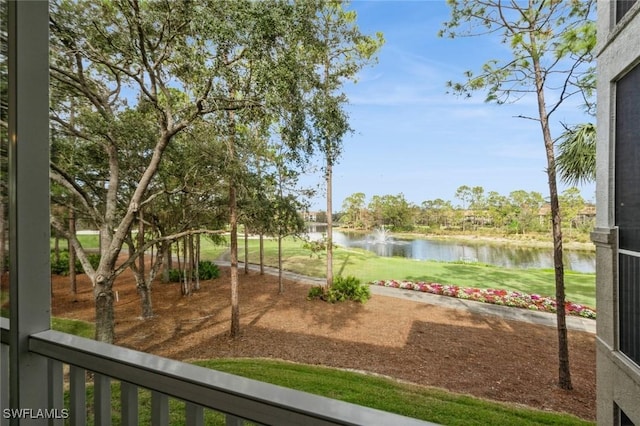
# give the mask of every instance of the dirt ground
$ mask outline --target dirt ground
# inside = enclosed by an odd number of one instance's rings
[[[179,360],[187,360],[229,357],[262,357],[372,372],[423,385],[444,388],[455,392],[547,410],[567,412],[588,420],[595,420],[595,340],[592,334],[569,331],[573,391],[562,391],[557,386],[557,336],[554,328],[512,321],[388,297],[374,295],[367,304],[346,303],[331,305],[321,301],[306,301],[307,285],[285,281],[285,294],[277,295],[277,277],[240,273],[240,305],[242,336],[234,340],[229,338],[230,314],[229,269],[221,268],[222,276],[216,280],[203,282],[200,290],[187,297],[181,296],[178,284],[153,283],[154,317],[145,321],[140,318],[140,304],[132,276],[125,272],[114,285],[118,298],[116,309],[116,344]],[[80,274],[76,298],[70,294],[68,277],[53,276],[53,315],[92,321],[95,315],[90,281]]]

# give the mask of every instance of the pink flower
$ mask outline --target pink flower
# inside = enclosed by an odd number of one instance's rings
[[[482,289],[467,287],[459,287],[455,285],[445,285],[437,283],[418,282],[404,281],[400,282],[393,280],[381,280],[370,283],[374,285],[406,289],[472,300],[476,301],[549,312],[556,312],[556,303],[555,299],[535,294],[526,294],[514,291],[509,291],[502,289]],[[587,318],[596,319],[596,311],[586,306],[566,301],[565,308],[568,313],[572,315],[578,315]]]

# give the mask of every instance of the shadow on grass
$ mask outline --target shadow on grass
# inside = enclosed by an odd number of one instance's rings
[[[349,260],[351,256],[351,254],[347,254],[343,261],[342,261],[339,269],[337,275],[343,275],[345,268],[348,264],[354,265],[354,262],[349,262]]]

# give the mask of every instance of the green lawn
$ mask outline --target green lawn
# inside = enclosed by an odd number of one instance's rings
[[[202,361],[195,364],[214,369],[282,386],[407,416],[446,425],[531,425],[544,424],[566,425],[593,424],[569,415],[522,408],[511,405],[498,403],[437,389],[397,382],[391,379],[324,367],[269,360],[240,359]]]
[[[81,245],[86,249],[99,249],[99,236],[96,234],[78,234],[77,238]],[[59,239],[59,245],[60,249],[67,249],[67,243],[66,239]],[[50,242],[50,247],[53,248],[55,243],[55,239],[51,237]]]
[[[402,383],[386,378],[329,368],[261,359],[225,359],[195,362],[197,365],[302,391],[445,425],[582,425],[594,424],[571,415],[524,408],[509,404],[494,402],[432,388]],[[139,424],[151,424],[151,399],[149,391],[140,389],[139,394]],[[170,425],[185,425],[184,403],[170,399]],[[120,425],[120,383],[113,383],[111,399],[113,424]],[[221,414],[205,409],[205,425],[225,425],[225,420]],[[87,386],[87,401],[93,401],[93,386]],[[88,424],[94,424],[90,408]],[[65,401],[68,405],[68,392],[65,392]]]
[[[52,317],[51,321],[51,325],[52,329],[58,331],[79,336],[90,339],[94,339],[95,335],[95,324],[83,321],[56,317]]]
[[[228,244],[217,245],[213,243],[211,239],[205,236],[201,237],[201,250],[203,258],[210,259],[214,259],[216,258],[228,250]],[[85,249],[96,250],[99,248],[99,236],[96,234],[80,234],[76,236],[78,240]],[[61,249],[67,249],[67,241],[61,239],[59,244]],[[54,248],[54,238],[51,238],[49,247]]]
[[[334,251],[334,274],[343,276],[352,275],[364,282],[389,279],[438,282],[444,284],[453,284],[466,287],[506,289],[555,297],[555,284],[553,270],[535,269],[510,269],[490,265],[427,261],[419,261],[397,257],[381,257],[362,249],[337,247]],[[287,238],[283,240],[283,265],[284,269],[310,276],[323,277],[326,270],[326,261],[324,255],[318,257],[303,247],[301,239]],[[581,273],[566,271],[565,276],[567,300],[595,308],[595,274]],[[202,259],[215,260],[228,251],[228,245],[217,245],[205,236],[201,243]],[[270,266],[277,266],[277,241],[265,238],[265,263]],[[249,239],[249,262],[259,264],[259,240]],[[97,248],[97,235],[82,235],[79,237],[84,246]],[[239,259],[244,261],[244,239],[239,237]]]
[[[551,297],[555,296],[554,270],[534,269],[510,269],[490,265],[428,261],[420,261],[397,257],[380,257],[370,252],[360,249],[338,247],[334,251],[334,274],[343,276],[352,275],[365,282],[388,279],[439,282],[443,284],[452,284],[467,287],[506,289],[538,294]],[[285,239],[283,246],[283,267],[288,270],[310,276],[321,277],[325,274],[326,262],[324,257],[310,256],[310,251],[303,248],[301,240]],[[595,307],[595,274],[580,273],[568,271],[565,275],[567,300]],[[265,264],[277,266],[277,245],[275,241],[265,240]],[[259,263],[258,240],[249,240],[249,263]],[[244,261],[244,241],[240,240],[239,259]]]

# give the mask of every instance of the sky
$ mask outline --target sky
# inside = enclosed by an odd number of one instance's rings
[[[381,30],[386,41],[378,55],[378,63],[359,72],[357,84],[346,84],[344,90],[349,99],[347,109],[354,132],[343,139],[343,154],[334,168],[333,211],[339,211],[345,198],[356,192],[365,193],[368,203],[374,195],[403,194],[409,202],[419,205],[424,201],[440,198],[459,204],[455,197],[456,189],[463,185],[484,187],[485,192],[494,191],[506,196],[514,190],[536,191],[547,197],[549,193],[544,145],[539,122],[515,117],[537,115],[537,108],[533,96],[512,104],[498,105],[485,103],[483,93],[476,93],[470,98],[463,98],[447,93],[446,82],[450,80],[462,82],[466,70],[478,71],[488,59],[509,58],[509,48],[501,43],[498,35],[449,39],[436,36],[443,23],[449,19],[450,11],[444,0],[402,1],[356,1],[348,7],[357,12],[357,23],[362,33],[372,35]],[[574,124],[594,120],[583,112],[577,99],[566,102],[552,117],[552,130],[555,138],[561,131],[560,122]],[[585,201],[595,200],[595,185],[578,186]],[[323,189],[311,204],[311,210],[326,210]],[[321,179],[320,172],[302,179],[302,184],[317,184]],[[560,192],[568,187],[559,182]]]

